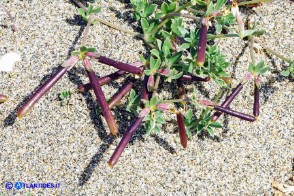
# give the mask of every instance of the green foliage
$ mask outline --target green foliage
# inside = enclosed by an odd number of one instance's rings
[[[153,14],[157,8],[157,5],[155,4],[149,4],[148,1],[144,0],[131,0],[130,2],[133,7],[135,12],[134,13],[134,18],[137,20],[139,20],[143,18],[147,18]]]
[[[94,7],[92,6],[94,5],[90,4],[87,9],[87,12],[84,11],[84,9],[80,8],[78,10],[79,13],[85,21],[88,21],[91,15],[94,14],[98,13],[102,10],[101,9],[100,7]]]
[[[210,76],[219,86],[223,87],[227,87],[227,85],[222,78],[225,77],[229,77],[229,75],[225,70],[229,67],[230,63],[225,59],[225,57],[220,51],[217,47],[216,45],[212,46],[208,46],[207,44],[206,53],[206,61],[202,69],[198,71],[198,74],[204,74]]]
[[[86,58],[85,57],[85,54],[88,52],[95,52],[96,50],[96,48],[88,48],[84,46],[81,46],[79,51],[75,51],[71,52],[71,55],[74,56],[78,56],[82,59]]]
[[[226,30],[229,32],[232,32],[232,28],[229,27],[229,25],[233,25],[235,24],[235,20],[236,20],[233,14],[231,13],[230,13],[227,15],[218,16],[214,18],[215,24],[216,34],[220,34],[224,28]]]
[[[286,77],[290,76],[293,80],[294,76],[294,61],[292,61],[287,69],[281,72],[281,75]]]
[[[269,67],[266,66],[263,60],[262,62],[260,62],[256,65],[255,65],[252,63],[250,63],[248,70],[248,71],[254,75],[264,74],[268,71]]]
[[[131,89],[131,90],[128,97],[127,105],[126,110],[130,112],[134,112],[133,113],[137,114],[137,108],[139,107],[140,99],[140,95],[136,95],[136,94],[135,90]]]
[[[72,93],[71,92],[70,90],[64,90],[66,91],[62,91],[59,95],[59,97],[61,101],[61,105],[64,106],[68,104],[70,98]]]

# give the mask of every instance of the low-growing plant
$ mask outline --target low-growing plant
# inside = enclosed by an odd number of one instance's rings
[[[73,66],[81,60],[89,78],[90,83],[79,86],[79,91],[84,92],[93,89],[99,106],[111,133],[115,135],[119,133],[117,122],[111,110],[124,96],[128,94],[126,110],[134,113],[135,117],[131,126],[127,129],[109,161],[109,166],[114,166],[137,129],[143,124],[147,134],[156,134],[162,130],[162,126],[165,122],[164,113],[168,112],[176,117],[179,129],[180,143],[185,149],[188,145],[188,138],[205,131],[213,138],[215,134],[215,129],[222,128],[222,124],[217,121],[221,114],[225,113],[251,122],[255,121],[259,115],[260,109],[259,97],[261,85],[260,78],[268,69],[263,62],[255,63],[253,43],[261,43],[258,38],[266,32],[253,24],[246,29],[238,6],[256,6],[265,0],[256,0],[239,3],[235,1],[219,0],[214,1],[206,0],[177,1],[171,0],[163,1],[161,5],[153,4],[146,0],[131,0],[130,3],[134,11],[134,18],[142,29],[139,33],[124,29],[95,16],[101,9],[91,5],[87,7],[77,0],[72,0],[80,7],[79,12],[81,16],[87,23],[81,46],[72,55],[45,84],[40,87],[18,112],[18,117],[23,117],[50,88]],[[86,46],[87,37],[90,29],[97,21],[121,31],[132,35],[143,40],[151,54],[146,56],[140,55],[141,63],[130,64],[117,61],[101,55],[95,48]],[[250,53],[252,61],[249,66],[248,71],[221,105],[219,101],[225,92],[231,91],[232,79],[227,69],[231,64],[221,52],[216,45],[207,43],[210,39],[237,37],[246,42],[250,42]],[[254,81],[254,97],[253,116],[236,111],[228,107],[239,93],[243,87],[252,77]],[[196,91],[188,92],[185,88],[186,83],[192,84],[199,82],[215,82],[221,90],[213,100],[201,100]],[[134,78],[128,83],[108,101],[103,92],[101,86],[110,82],[118,77],[127,75],[128,72]],[[160,81],[177,84],[178,94],[174,99],[163,99],[158,90]],[[97,78],[91,63],[95,61],[115,67],[118,71],[107,76]],[[132,88],[135,80],[142,83],[143,87],[139,95]],[[211,27],[215,27],[215,33],[210,32]],[[269,51],[269,47],[264,49]],[[274,55],[280,56],[276,52]],[[213,114],[212,110],[217,110]]]

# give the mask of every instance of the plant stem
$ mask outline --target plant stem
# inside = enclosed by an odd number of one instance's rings
[[[247,1],[238,3],[238,6],[242,6],[252,4],[262,3],[267,2],[271,2],[274,0],[250,0],[252,1]]]
[[[197,14],[203,15],[206,13],[200,10],[198,10],[191,8],[187,8],[187,11]]]
[[[8,16],[12,24],[11,23],[11,27],[14,33],[15,32],[17,31],[17,27],[16,27],[14,18],[6,7],[4,7],[0,2],[0,8],[4,10]]]
[[[187,18],[195,20],[199,20],[201,18],[193,15],[185,14],[175,12],[173,13],[168,14],[162,19],[167,19],[172,17],[175,16],[179,16],[185,18]]]
[[[254,47],[253,49],[254,41],[254,36],[252,36],[249,41],[250,41],[250,55],[252,63],[253,64],[254,64],[255,66],[256,62],[254,55]]]
[[[213,35],[209,34],[208,36],[207,34],[207,39],[210,40],[218,38],[222,38],[237,37],[241,37],[237,34],[225,34]]]
[[[154,34],[161,28],[170,20],[173,15],[172,15],[168,17],[168,15],[164,17],[163,16],[163,21],[158,25],[151,30],[148,34],[148,35],[152,35]],[[173,14],[179,13],[180,12],[184,9],[192,5],[192,2],[189,2],[185,4],[175,11]]]
[[[254,38],[254,41],[258,43],[268,52],[287,62],[287,63],[291,63],[292,61],[292,60],[286,57],[285,57],[277,52],[264,45],[261,41],[262,40],[260,40],[256,38]]]
[[[153,90],[152,97],[156,95],[160,80],[160,75],[158,75],[155,80],[154,86]]]
[[[187,98],[183,98],[181,99],[175,99],[165,100],[164,99],[162,103],[175,103],[184,102],[188,101]]]
[[[81,45],[85,45],[87,39],[89,34],[91,24],[92,20],[92,16],[90,16],[87,23],[84,33],[81,43]]]
[[[144,38],[144,35],[130,30],[125,29],[120,26],[115,25],[103,19],[96,17],[93,19],[96,20],[99,22],[112,28],[120,31],[131,35],[142,39]]]

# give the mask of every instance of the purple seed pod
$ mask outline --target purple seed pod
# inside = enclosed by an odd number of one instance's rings
[[[233,110],[220,106],[216,105],[215,107],[214,105],[214,109],[220,111],[231,115],[247,121],[254,122],[256,120],[254,116],[249,115],[239,112]]]
[[[192,82],[197,81],[201,81],[205,82],[210,81],[211,78],[210,77],[202,78],[197,76],[191,75],[183,75],[180,79],[184,81],[194,81]]]
[[[70,67],[64,67],[60,66],[58,70],[49,80],[44,83],[22,107],[18,110],[17,115],[20,119],[21,118],[27,114],[39,100],[43,95],[47,93],[56,82],[66,73],[69,68]]]
[[[97,82],[97,78],[88,59],[84,59],[83,64],[87,71],[90,82],[96,97],[98,104],[101,108],[102,113],[107,123],[111,133],[114,135],[117,135],[118,131],[118,127],[113,115],[109,107],[104,94],[101,87]]]
[[[121,89],[121,90],[114,95],[113,96],[109,102],[108,103],[110,109],[114,107],[125,95],[129,93],[133,86],[136,80],[137,79],[132,78],[130,82],[126,83]]]
[[[200,31],[200,35],[198,48],[196,61],[196,65],[199,66],[203,66],[203,65],[205,62],[205,57],[207,40],[208,24],[208,19],[206,18],[202,18],[202,25]]]
[[[3,103],[8,100],[8,97],[5,95],[0,94],[0,103]]]
[[[142,69],[138,67],[125,63],[124,63],[117,61],[111,59],[104,56],[99,56],[98,59],[99,62],[105,64],[112,66],[120,70],[121,70],[131,73],[136,74],[140,74],[142,73]]]
[[[116,148],[114,152],[108,162],[108,165],[111,167],[113,167],[118,161],[122,153],[128,144],[132,137],[132,136],[135,132],[140,126],[141,125],[144,118],[145,117],[140,117],[142,118],[136,118],[136,119],[133,123],[124,134],[120,142]]]
[[[171,108],[172,107],[171,104],[166,103],[163,103],[159,104],[155,107],[160,110],[165,111]]]
[[[132,137],[132,136],[140,126],[141,125],[144,118],[145,117],[138,117],[132,124],[124,134],[120,142],[116,148],[114,152],[108,162],[109,166],[112,167],[117,163],[122,153],[128,144]],[[148,100],[147,84],[148,76],[145,75],[143,84],[143,88],[141,92],[141,100]]]
[[[100,86],[102,86],[106,84],[107,84],[113,80],[114,80],[121,76],[126,74],[126,72],[124,71],[118,70],[120,71],[117,71],[113,73],[103,77],[97,79],[97,83],[98,82]],[[90,83],[86,83],[88,84],[83,84],[78,87],[80,93],[81,92],[86,92],[93,88],[92,87]]]
[[[226,108],[229,107],[229,106],[234,99],[239,93],[242,89],[243,88],[243,84],[242,83],[238,85],[226,99],[222,104],[221,106]],[[212,121],[217,121],[218,119],[222,114],[222,112],[218,111],[214,113],[211,118]]]
[[[179,112],[175,115],[177,116],[177,121],[179,129],[179,134],[181,143],[184,149],[185,148],[187,147],[187,139],[186,130],[185,128],[183,116],[181,112]]]
[[[255,83],[254,88],[254,99],[253,114],[256,118],[257,117],[259,116],[260,106],[260,99],[259,101],[260,95],[260,91],[257,85]]]
[[[218,104],[214,102],[209,100],[200,100],[199,103],[200,104],[204,106],[214,106]]]

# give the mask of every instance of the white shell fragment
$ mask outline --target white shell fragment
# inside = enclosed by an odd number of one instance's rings
[[[14,65],[17,61],[21,61],[21,56],[18,54],[14,52],[10,52],[4,55],[5,56],[0,57],[0,71],[10,72],[13,71],[13,67]]]

